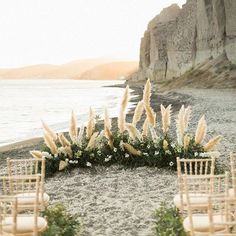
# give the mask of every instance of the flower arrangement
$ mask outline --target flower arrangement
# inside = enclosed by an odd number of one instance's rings
[[[114,164],[122,165],[127,167],[152,166],[161,168],[166,167],[176,169],[176,157],[187,158],[203,158],[210,155],[210,152],[215,149],[222,136],[217,136],[210,140],[208,143],[204,144],[207,128],[205,116],[202,116],[198,123],[195,135],[188,133],[188,128],[191,115],[191,108],[183,105],[180,110],[176,122],[176,133],[177,139],[171,136],[169,130],[172,122],[171,105],[165,107],[160,105],[161,115],[161,119],[160,126],[158,127],[156,114],[151,106],[151,85],[150,80],[147,80],[143,94],[143,99],[137,105],[134,112],[133,118],[131,123],[127,123],[126,115],[129,98],[129,88],[127,85],[122,98],[118,120],[118,130],[112,129],[112,123],[107,109],[105,109],[104,116],[104,126],[102,130],[96,125],[96,117],[94,111],[90,108],[87,125],[85,128],[83,124],[78,130],[75,113],[72,111],[69,127],[69,135],[66,136],[62,133],[57,134],[44,122],[42,122],[44,133],[44,141],[45,145],[41,151],[31,151],[31,155],[37,158],[46,157],[46,171],[49,176],[55,172],[78,167],[91,167],[94,165],[103,165],[108,166]],[[143,124],[141,124],[143,115],[145,118]],[[136,127],[142,126],[141,130]]]

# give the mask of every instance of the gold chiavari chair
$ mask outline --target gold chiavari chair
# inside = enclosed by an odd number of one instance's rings
[[[210,158],[200,159],[181,159],[177,156],[177,172],[179,193],[175,195],[174,199],[174,203],[177,209],[178,208],[182,214],[187,209],[186,206],[187,205],[186,200],[186,195],[184,187],[183,178],[184,175],[193,176],[205,176],[210,174],[214,175],[215,163],[215,159],[214,157]],[[198,205],[198,207],[206,208],[207,206],[207,200],[208,196],[197,193],[196,192],[192,198],[196,201],[196,205]],[[199,198],[196,197],[199,195]]]
[[[187,208],[187,217],[184,219],[183,224],[185,231],[192,236],[206,235],[209,236],[212,230],[211,222],[215,222],[214,232],[225,233],[225,222],[226,222],[224,214],[218,214],[215,212],[211,214],[211,205],[209,202],[209,197],[219,198],[223,198],[228,197],[229,189],[229,174],[225,173],[224,175],[217,175],[195,176],[188,176],[186,175],[183,177],[184,181],[184,187],[186,192]],[[201,196],[207,196],[207,208],[208,210],[203,214],[198,207],[194,198],[195,193],[203,194]]]
[[[39,175],[29,176],[6,176],[0,177],[1,188],[0,203],[0,235],[7,236],[39,236],[47,227],[47,222],[44,218],[39,216],[39,193],[40,177]],[[22,204],[22,200],[20,197],[16,197],[18,193],[27,192],[34,193],[35,198],[30,207],[34,210],[22,212],[22,208],[25,208],[24,204]]]
[[[231,198],[232,197],[236,196],[236,153],[230,153],[230,164],[231,170],[232,182],[232,186],[229,190],[229,194]]]
[[[41,175],[40,180],[39,199],[40,209],[43,210],[48,206],[50,198],[48,194],[46,193],[44,188],[45,178],[45,157],[44,157],[40,159],[39,158],[23,159],[12,159],[8,158],[7,161],[7,167],[8,175],[11,176],[15,176],[32,175],[39,174]],[[21,202],[18,202],[18,205],[22,203],[25,196],[24,206],[25,205],[26,206],[31,204],[35,197],[33,193],[24,192],[19,194],[22,200]]]

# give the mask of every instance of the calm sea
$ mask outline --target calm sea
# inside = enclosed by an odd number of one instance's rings
[[[105,107],[107,107],[111,116],[113,117],[118,115],[120,100],[124,89],[115,87],[103,87],[106,86],[123,83],[123,81],[86,81],[64,80],[0,80],[0,146],[19,141],[21,141],[29,138],[43,136],[43,132],[41,126],[41,120],[43,120],[51,126],[56,131],[61,131],[68,130],[68,122],[73,109],[77,115],[78,125],[87,121],[89,107],[93,107],[95,111],[98,115],[102,116]]]

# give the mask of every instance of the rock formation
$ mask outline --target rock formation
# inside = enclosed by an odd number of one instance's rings
[[[216,59],[223,56],[232,64],[236,64],[236,0],[189,0],[180,8],[176,3],[165,9],[149,23],[148,27],[141,41],[139,69],[137,73],[133,74],[132,80],[142,80],[148,77],[154,80],[162,81],[171,79],[179,76],[203,63]]]

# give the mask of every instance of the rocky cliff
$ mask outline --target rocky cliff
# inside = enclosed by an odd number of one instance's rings
[[[132,77],[133,80],[142,80],[148,77],[154,80],[163,81],[178,77],[190,70],[210,61],[219,60],[221,58],[228,61],[230,65],[236,64],[236,0],[188,0],[181,8],[176,4],[171,5],[170,7],[166,8],[148,24],[148,28],[145,33],[141,41],[139,69]]]

